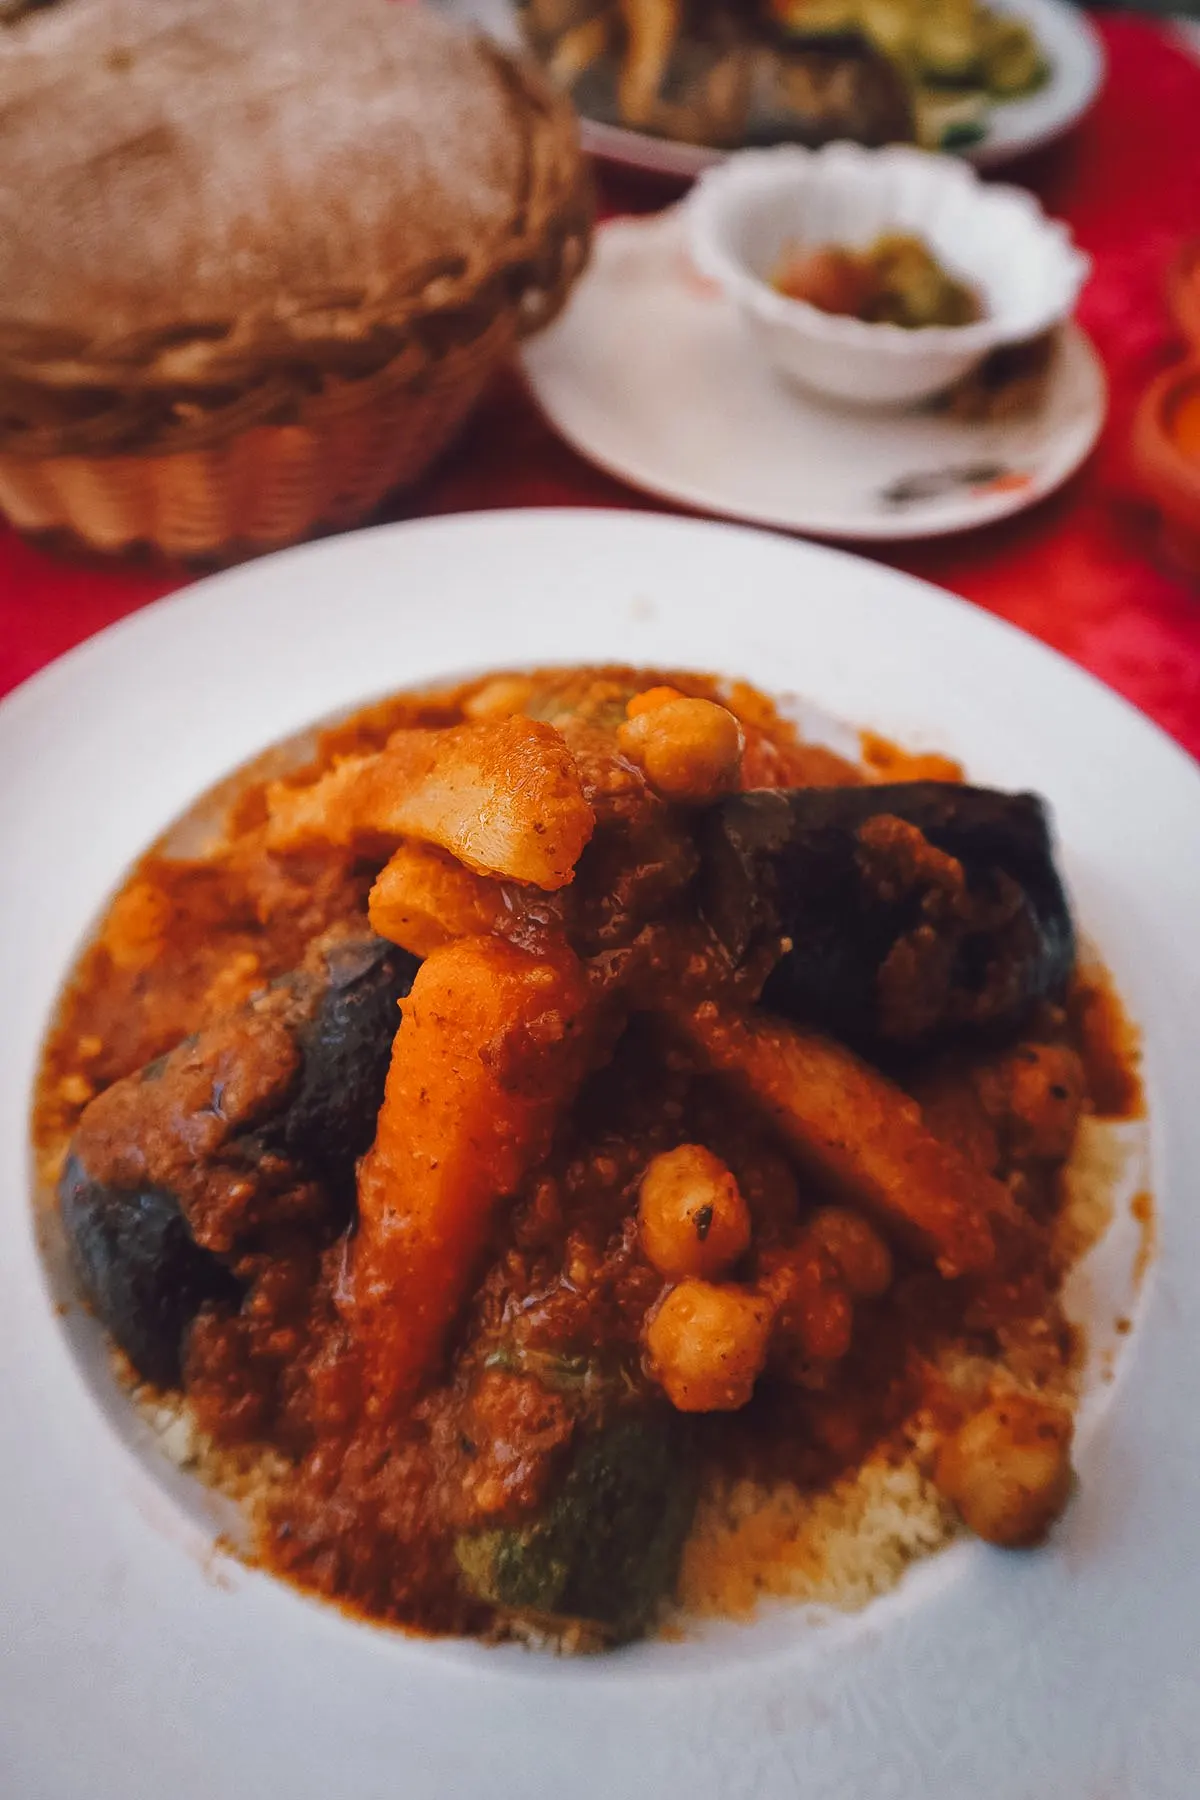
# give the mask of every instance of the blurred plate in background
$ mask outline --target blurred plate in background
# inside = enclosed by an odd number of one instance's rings
[[[990,106],[984,135],[960,152],[980,166],[993,167],[1040,148],[1065,134],[1091,106],[1103,82],[1106,60],[1100,39],[1087,16],[1068,0],[991,0],[995,10],[1013,15],[1029,24],[1049,63],[1049,78],[1034,93]],[[706,145],[677,141],[583,117],[583,146],[595,155],[613,164],[665,176],[690,180],[724,154]],[[513,0],[426,0],[438,10],[459,21],[474,23],[510,46],[522,43]]]

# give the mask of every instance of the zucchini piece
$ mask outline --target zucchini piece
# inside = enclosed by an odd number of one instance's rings
[[[1032,92],[1046,80],[1048,69],[1035,37],[1021,19],[994,17],[989,22],[983,52],[982,77],[989,92],[994,96],[1010,99]]]
[[[966,93],[938,93],[935,88],[927,86],[919,88],[916,97],[917,140],[922,147],[937,150],[963,146],[980,140],[986,135],[988,109],[986,96],[978,91]]]
[[[983,71],[981,50],[972,33],[954,25],[931,25],[923,29],[917,41],[917,63],[923,79],[932,83],[965,87],[981,80]]]
[[[696,1502],[697,1481],[687,1422],[667,1413],[648,1415],[624,1413],[583,1437],[561,1485],[540,1517],[524,1527],[499,1528],[459,1537],[455,1554],[466,1585],[474,1594],[505,1612],[554,1626],[583,1625],[585,1637],[599,1643],[623,1643],[644,1635],[674,1584]]]
[[[962,86],[977,82],[981,76],[983,47],[982,18],[973,0],[934,0],[933,4],[922,8],[917,18],[915,35],[917,62],[923,78],[936,84],[950,83]]]
[[[786,29],[808,40],[826,36],[838,36],[847,32],[856,32],[859,27],[859,7],[855,0],[812,0],[786,21]]]
[[[947,151],[965,150],[982,141],[986,134],[986,127],[981,120],[963,120],[956,123],[950,123],[943,128],[940,140],[940,149]]]
[[[912,59],[912,50],[915,39],[913,10],[901,0],[862,0],[860,11],[860,25],[865,35],[890,59],[898,64],[908,66]]]
[[[873,321],[887,321],[908,329],[967,324],[978,316],[978,300],[969,288],[947,273],[921,239],[901,234],[887,234],[879,238],[867,253],[876,278],[876,292],[863,315]]]

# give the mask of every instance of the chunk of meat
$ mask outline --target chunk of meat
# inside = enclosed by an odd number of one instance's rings
[[[689,1044],[709,1068],[727,1078],[769,1117],[800,1159],[858,1203],[881,1227],[933,1259],[946,1277],[981,1272],[992,1264],[995,1248],[989,1214],[1007,1214],[1012,1206],[1005,1187],[968,1164],[927,1129],[917,1105],[877,1071],[831,1040],[765,1015],[730,1014],[711,1001],[674,1015]]]
[[[374,1145],[359,1169],[359,1224],[350,1271],[347,1313],[363,1348],[368,1410],[384,1416],[406,1400],[438,1363],[445,1340],[485,1250],[498,1203],[515,1192],[526,1174],[544,1158],[557,1120],[581,1081],[588,1057],[590,1008],[583,969],[568,951],[538,957],[494,937],[459,940],[434,951],[421,966],[403,1010]]]
[[[291,995],[279,988],[258,1005],[221,1020],[170,1053],[103,1091],[84,1111],[72,1145],[73,1159],[98,1188],[134,1195],[153,1190],[174,1196],[198,1245],[221,1254],[230,1251],[243,1230],[256,1226],[279,1203],[290,1205],[299,1174],[292,1166],[264,1153],[261,1129],[282,1114],[297,1083],[302,1060],[294,1025]]]
[[[152,1189],[174,1195],[198,1244],[222,1254],[267,1222],[338,1213],[353,1195],[354,1161],[369,1145],[383,1090],[399,995],[407,992],[417,965],[404,952],[369,935],[336,929],[313,943],[302,967],[134,1074],[113,1084],[93,1100],[81,1117],[71,1150],[90,1182],[133,1195]]]
[[[583,793],[578,771],[561,734],[548,724],[517,716],[437,730],[396,731],[380,753],[344,759],[312,786],[296,788],[280,782],[269,786],[267,842],[274,849],[296,848],[315,841],[347,846],[362,840],[412,838],[438,845],[479,874],[500,876],[551,891],[567,885],[594,825],[594,814]]]

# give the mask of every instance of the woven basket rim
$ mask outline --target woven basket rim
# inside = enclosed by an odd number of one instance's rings
[[[347,384],[337,396],[314,395],[296,420],[285,425],[254,425],[180,454],[164,444],[140,453],[24,459],[0,453],[0,505],[18,529],[58,544],[65,540],[108,557],[127,554],[134,546],[151,546],[160,554],[219,564],[294,542],[318,530],[345,529],[371,515],[387,494],[412,486],[453,441],[512,339],[512,319],[499,314],[482,340],[449,349],[421,390],[386,370],[375,380]]]
[[[500,237],[470,243],[453,265],[427,269],[421,282],[401,293],[341,295],[336,306],[286,315],[277,307],[225,321],[190,322],[142,343],[93,341],[66,354],[45,331],[22,348],[0,324],[0,452],[36,457],[147,447],[169,437],[173,448],[190,448],[251,424],[272,422],[313,394],[344,381],[371,380],[401,365],[417,380],[436,362],[446,341],[462,343],[483,335],[501,312],[512,311],[515,336],[537,328],[558,310],[584,259],[594,210],[573,110],[532,65],[479,38],[479,48],[513,92],[514,127],[524,132],[524,178]]]

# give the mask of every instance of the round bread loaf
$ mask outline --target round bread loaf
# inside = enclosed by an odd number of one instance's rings
[[[287,416],[286,405],[325,379],[370,376],[420,339],[422,361],[482,334],[504,308],[515,312],[514,335],[557,305],[582,260],[588,224],[572,119],[536,75],[480,40],[461,35],[424,8],[397,0],[61,0],[0,27],[0,451],[30,455],[141,449],[163,433],[174,448],[211,441],[214,429]]]

